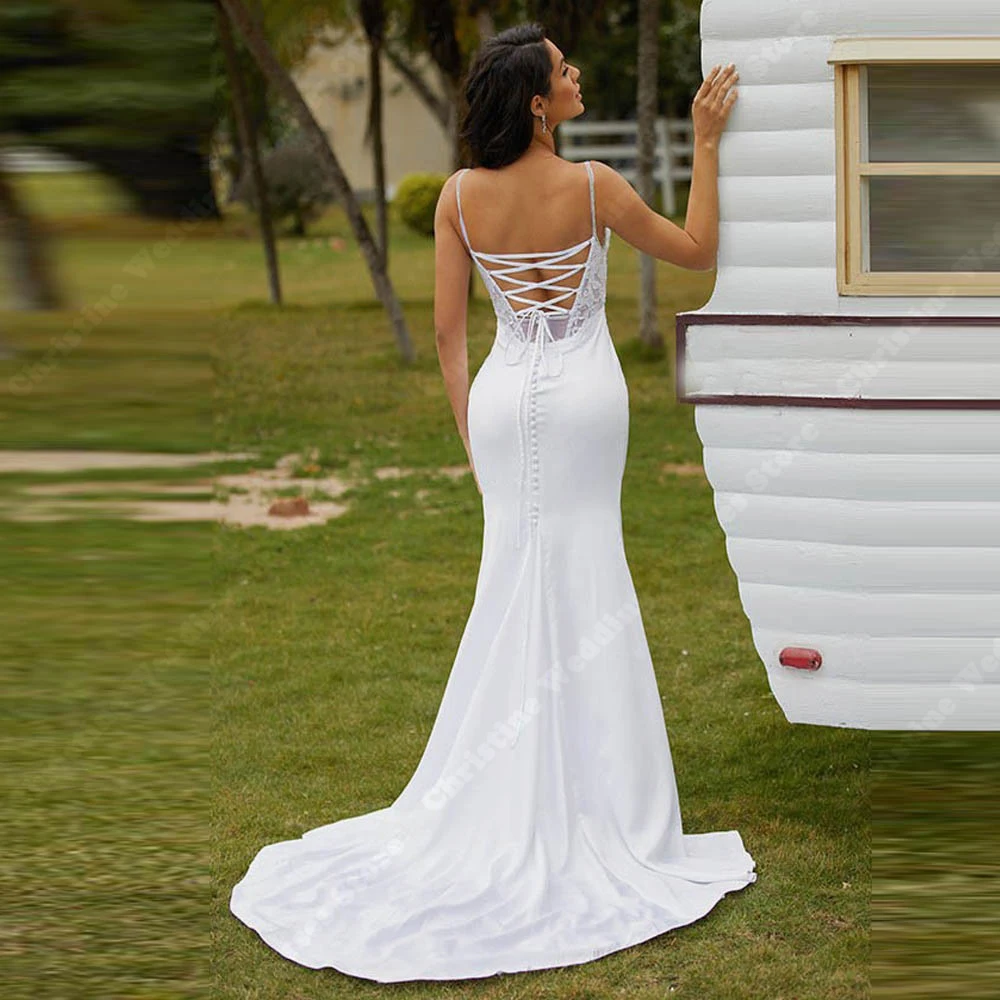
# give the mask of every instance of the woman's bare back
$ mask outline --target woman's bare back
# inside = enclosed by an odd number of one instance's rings
[[[462,206],[471,245],[475,250],[490,253],[546,252],[561,249],[587,239],[591,231],[588,176],[585,164],[568,161],[558,157],[533,157],[526,157],[500,169],[473,168],[466,171],[462,181]]]
[[[562,265],[579,265],[587,260],[592,232],[589,179],[586,164],[570,162],[559,157],[529,156],[500,169],[469,169],[464,172],[456,199],[460,198],[461,214],[470,247],[478,254],[488,255],[479,262],[494,274],[505,271],[504,262],[489,260],[489,256],[547,254],[581,245],[575,253],[559,258]],[[520,283],[556,282],[565,289],[578,287],[583,275],[582,268],[573,272],[571,267],[522,267],[516,272]],[[557,301],[561,292],[538,288],[525,291],[522,299],[538,302]],[[514,283],[498,275],[497,280],[502,288],[514,288]],[[569,305],[573,298],[562,294],[562,301]]]

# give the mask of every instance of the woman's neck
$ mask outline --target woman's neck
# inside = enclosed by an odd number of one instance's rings
[[[533,137],[526,152],[527,155],[543,157],[557,156],[552,135],[550,131],[547,135],[543,136],[536,134]]]

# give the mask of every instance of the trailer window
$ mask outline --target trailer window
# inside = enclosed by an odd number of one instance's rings
[[[1000,295],[1000,38],[928,39],[838,39],[832,57],[836,85],[838,289],[845,295]]]

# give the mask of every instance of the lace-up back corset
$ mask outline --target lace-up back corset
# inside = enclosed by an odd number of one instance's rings
[[[552,251],[505,253],[486,253],[472,249],[461,205],[461,181],[467,169],[460,172],[456,180],[456,199],[463,238],[488,290],[498,319],[514,339],[527,342],[541,333],[552,340],[565,340],[575,336],[591,317],[605,307],[606,255],[610,228],[606,226],[604,242],[600,240],[597,233],[593,170],[590,161],[585,161],[589,182],[591,221],[591,236],[575,245]],[[539,280],[528,280],[520,276],[534,270],[553,273]],[[538,299],[525,294],[534,290],[556,293],[545,299]],[[585,250],[589,251],[583,260],[576,259]],[[581,277],[574,285],[572,280],[578,273]]]
[[[606,254],[610,227],[603,242],[598,240],[592,164],[586,161],[590,194],[591,234],[588,239],[553,252],[482,253],[472,249],[462,210],[460,191],[465,170],[459,172],[456,182],[456,197],[462,236],[489,292],[498,319],[495,346],[477,374],[475,382],[486,372],[487,384],[496,377],[489,374],[497,364],[523,366],[517,405],[518,473],[517,529],[513,534],[515,545],[521,546],[525,524],[531,532],[537,528],[540,514],[541,475],[539,453],[539,427],[544,421],[544,405],[538,401],[545,392],[542,381],[552,379],[551,387],[558,385],[564,370],[564,353],[595,341],[594,331],[605,328],[603,323],[589,321],[604,314],[606,279]],[[522,273],[534,270],[554,272],[538,281],[522,278]],[[533,289],[551,293],[547,299],[538,299],[525,294]],[[585,260],[572,260],[587,250]],[[579,280],[574,284],[568,283],[579,273]],[[500,281],[511,287],[501,288]]]

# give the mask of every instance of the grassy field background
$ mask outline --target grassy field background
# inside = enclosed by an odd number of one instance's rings
[[[758,883],[723,899],[705,920],[587,965],[456,983],[385,986],[287,963],[227,913],[228,892],[261,845],[392,802],[420,759],[472,600],[481,544],[482,510],[472,479],[451,480],[436,471],[465,461],[433,352],[433,246],[393,223],[391,269],[420,358],[403,367],[342,216],[332,211],[309,238],[282,240],[286,309],[267,306],[259,248],[244,217],[200,226],[158,258],[165,227],[131,218],[110,190],[85,176],[26,179],[26,193],[49,219],[70,304],[64,312],[31,317],[1,312],[3,340],[17,352],[1,363],[3,448],[253,453],[252,459],[186,469],[0,475],[0,505],[15,511],[34,486],[98,482],[113,497],[140,478],[149,496],[226,471],[271,467],[281,455],[314,453],[321,471],[358,477],[347,514],[322,526],[280,533],[199,523],[145,524],[82,508],[71,521],[2,521],[4,572],[4,773],[3,956],[9,997],[236,998],[254,1000],[392,997],[570,998],[836,1000],[869,996],[870,750],[891,736],[789,725],[771,695],[755,652],[704,475],[692,411],[673,398],[672,355],[650,356],[635,342],[637,254],[612,236],[608,315],[630,390],[631,432],[623,504],[625,538],[669,727],[686,832],[738,828],[757,863]],[[708,299],[714,277],[659,265],[661,325],[669,345],[675,310],[695,308]],[[119,307],[39,376],[52,341],[117,283],[128,289]],[[469,317],[470,371],[488,352],[493,316],[480,285]],[[411,477],[383,480],[373,474],[383,465],[413,468]],[[11,377],[33,371],[30,392],[10,392]],[[896,944],[905,955],[906,924],[897,914]]]

